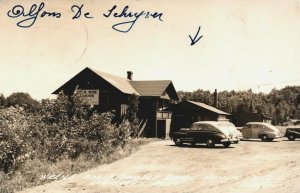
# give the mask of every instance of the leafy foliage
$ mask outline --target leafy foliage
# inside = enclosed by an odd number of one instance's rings
[[[28,93],[18,92],[14,93],[13,93],[9,96],[6,99],[7,106],[20,106],[33,112],[34,112],[40,109],[40,107],[39,102],[33,99],[32,98]]]
[[[133,94],[128,97],[128,101],[127,118],[128,120],[131,124],[132,131],[132,135],[135,137],[137,137],[139,128],[138,123],[139,121],[137,115],[139,108],[139,99],[137,95]]]
[[[115,150],[123,147],[128,141],[132,132],[131,122],[125,121],[118,126],[112,123],[113,118],[113,114],[108,112],[102,114],[95,112],[87,105],[76,94],[72,97],[68,97],[60,93],[57,99],[51,100],[47,99],[42,101],[40,110],[36,113],[28,112],[24,108],[19,106],[0,109],[0,169],[6,173],[14,172],[29,159],[37,158],[42,160],[44,159],[52,162],[56,162],[66,158],[75,159],[84,154],[88,157],[100,160]]]
[[[2,94],[0,94],[0,107],[6,106],[7,103],[6,100],[5,96]]]
[[[232,113],[247,113],[254,112],[263,113],[269,115],[273,117],[273,124],[277,125],[284,122],[289,118],[300,118],[299,104],[300,104],[300,86],[288,86],[280,90],[273,89],[270,93],[266,94],[262,93],[253,93],[251,89],[244,91],[229,91],[223,91],[218,93],[218,101],[219,107],[225,107]],[[201,102],[205,103],[209,105],[213,105],[213,93],[199,89],[193,92],[187,92],[179,91],[178,93],[181,98],[188,100],[192,100]]]
[[[127,117],[130,122],[133,122],[136,118],[137,120],[137,115],[139,107],[139,100],[137,95],[133,94],[128,97],[128,102]]]
[[[15,168],[16,164],[24,162],[25,158],[28,158],[30,153],[32,153],[33,149],[29,144],[28,141],[32,141],[31,137],[32,131],[32,127],[28,124],[32,123],[32,116],[28,116],[24,111],[23,108],[17,108],[11,107],[7,109],[0,109],[0,169],[7,173]]]

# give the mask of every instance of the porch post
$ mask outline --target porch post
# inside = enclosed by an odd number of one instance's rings
[[[158,101],[156,98],[156,102],[155,115],[155,136],[157,139],[157,113],[158,105]]]

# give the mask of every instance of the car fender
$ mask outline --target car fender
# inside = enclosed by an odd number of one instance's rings
[[[172,138],[179,138],[183,136],[186,136],[186,133],[182,132],[175,132],[172,134]]]

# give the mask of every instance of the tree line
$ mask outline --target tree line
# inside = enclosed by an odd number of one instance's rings
[[[273,89],[268,93],[254,93],[251,89],[244,91],[222,91],[218,93],[218,108],[226,111],[232,114],[245,113],[262,113],[268,116],[272,116],[272,121],[275,125],[284,123],[290,119],[300,119],[299,103],[300,105],[300,86],[288,86],[282,89]],[[190,100],[205,103],[209,105],[213,106],[214,98],[213,93],[207,90],[198,89],[198,90],[191,92],[182,91],[178,91],[180,98],[186,100]]]
[[[219,108],[232,114],[245,113],[262,113],[268,116],[272,117],[272,121],[275,125],[286,122],[289,119],[300,119],[300,86],[288,86],[282,89],[274,89],[268,93],[254,93],[251,89],[243,91],[224,91],[218,92],[218,108]],[[42,103],[34,99],[27,93],[18,92],[12,94],[6,98],[3,94],[0,94],[0,107],[20,106],[31,112],[36,112],[40,111],[42,107]],[[180,98],[184,100],[190,100],[204,103],[213,106],[214,100],[213,93],[207,90],[198,89],[192,92],[184,91],[177,91]],[[129,112],[129,116],[135,117],[136,112],[138,107],[136,102],[131,102],[133,110],[132,109],[133,114]],[[130,122],[134,121],[129,117]]]

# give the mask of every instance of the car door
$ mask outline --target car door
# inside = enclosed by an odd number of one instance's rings
[[[263,131],[264,130],[263,126],[264,127],[263,125],[255,124],[254,123],[251,127],[252,134],[252,138],[259,138],[259,133]]]
[[[199,139],[201,142],[205,142],[209,139],[212,139],[212,126],[211,126],[208,124],[203,124],[201,129],[200,130],[199,135]]]
[[[197,141],[197,137],[199,132],[199,124],[193,124],[188,133],[187,137],[192,140],[195,141]]]
[[[198,124],[194,126],[193,129],[190,134],[190,137],[194,139],[194,141],[200,142],[203,140],[201,140],[202,138],[203,126],[202,124]]]
[[[246,138],[251,138],[252,137],[251,126],[252,125],[248,124],[244,126],[241,132],[242,132],[243,137]]]

